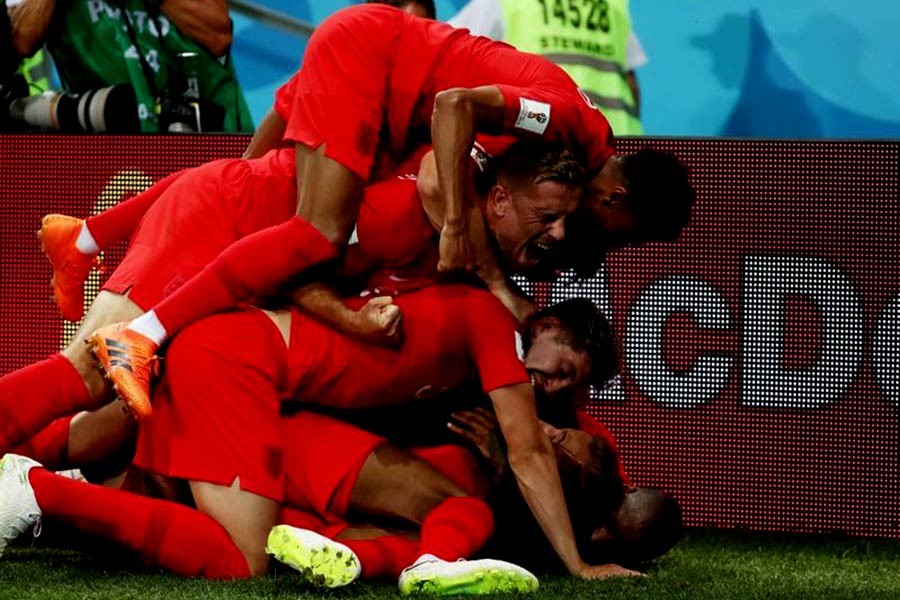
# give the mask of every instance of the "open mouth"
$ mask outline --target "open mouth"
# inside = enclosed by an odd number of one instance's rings
[[[533,265],[538,263],[543,260],[547,259],[552,253],[553,249],[553,245],[544,243],[537,241],[532,241],[525,246],[524,256],[526,264]]]

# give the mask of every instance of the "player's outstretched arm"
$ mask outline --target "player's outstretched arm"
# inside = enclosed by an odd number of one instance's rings
[[[575,576],[590,579],[640,574],[615,565],[588,566],[579,556],[559,478],[557,465],[549,439],[541,431],[535,408],[533,390],[529,384],[520,384],[497,389],[489,393],[502,432],[507,443],[509,464],[516,478],[521,492],[541,528],[567,569]]]
[[[255,131],[251,140],[241,158],[248,159],[259,158],[269,151],[281,145],[286,126],[286,122],[281,117],[276,110],[271,109],[263,119]]]
[[[468,232],[468,208],[474,205],[471,183],[469,153],[475,138],[476,131],[495,134],[503,129],[505,102],[499,88],[491,85],[475,88],[453,88],[441,91],[435,95],[431,129],[439,183],[445,203],[445,217],[441,233],[439,270],[475,269],[475,254]]]

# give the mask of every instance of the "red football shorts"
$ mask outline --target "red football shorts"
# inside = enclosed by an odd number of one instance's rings
[[[308,411],[287,418],[279,415],[282,400],[289,395],[292,381],[290,353],[313,353],[309,365],[315,365],[316,342],[308,336],[293,335],[290,352],[278,328],[264,312],[253,309],[215,315],[194,323],[174,338],[167,353],[165,375],[154,393],[154,417],[141,427],[135,464],[143,469],[176,478],[229,486],[239,477],[241,489],[281,502],[286,502],[321,515],[345,515],[353,485],[368,455],[384,439],[343,422]]]
[[[284,475],[279,424],[279,413],[287,372],[287,351],[281,332],[264,312],[252,309],[215,315],[192,324],[173,339],[167,354],[164,377],[154,392],[154,416],[141,426],[134,463],[140,468],[170,477],[229,486],[239,477],[241,489],[282,503],[284,496]]]
[[[389,73],[403,20],[403,12],[380,6],[388,10],[342,11],[325,20],[317,29],[306,48],[300,77],[294,82],[291,106],[284,138],[315,149],[325,143],[325,155],[351,170],[364,180],[368,181],[378,144],[379,133],[387,110]]]
[[[383,438],[345,422],[312,412],[302,412],[294,416],[283,418],[281,424],[284,447],[284,465],[287,482],[286,503],[296,508],[308,510],[329,521],[345,516],[350,498],[350,493],[367,458],[377,446],[384,442]]]
[[[258,160],[224,159],[205,164],[185,174],[168,189],[147,212],[134,235],[125,257],[102,288],[117,294],[128,294],[128,298],[147,311],[197,273],[233,242],[253,232],[285,222],[296,214],[296,181],[293,165],[293,149],[275,151]]]

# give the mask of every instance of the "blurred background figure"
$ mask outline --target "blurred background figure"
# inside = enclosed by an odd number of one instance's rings
[[[591,2],[566,4],[549,0],[526,2],[519,0],[471,0],[449,22],[455,26],[467,28],[474,34],[508,42],[521,50],[542,55],[565,69],[606,117],[617,135],[643,135],[640,117],[640,95],[635,70],[647,63],[647,56],[632,29],[628,0],[602,0]]]
[[[407,12],[423,18],[436,19],[436,8],[434,0],[366,0],[366,3],[376,3],[385,4],[399,8]]]
[[[13,116],[41,128],[157,132],[193,132],[202,131],[253,132],[253,124],[230,58],[232,27],[225,0],[44,0],[6,0],[12,48],[21,60],[33,55],[46,43],[66,92],[79,95],[79,102],[67,103],[31,101],[14,103]]]

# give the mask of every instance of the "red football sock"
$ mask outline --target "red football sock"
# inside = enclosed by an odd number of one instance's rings
[[[133,234],[144,215],[155,202],[176,180],[189,171],[185,169],[169,175],[142,192],[95,216],[86,218],[86,223],[92,236],[101,250],[106,249],[118,242],[128,239]]]
[[[0,378],[0,455],[31,437],[54,420],[94,406],[97,402],[92,400],[84,383],[74,366],[60,354],[10,373]]]
[[[61,470],[71,468],[71,464],[68,459],[68,448],[70,424],[75,415],[71,415],[56,420],[36,434],[12,450],[12,453],[28,457],[40,463],[49,470]]]
[[[431,554],[446,561],[454,561],[461,558],[469,558],[485,544],[493,529],[493,515],[491,509],[483,500],[472,497],[454,497],[443,502],[430,512],[422,523],[419,554]]]
[[[295,217],[285,223],[259,231],[235,242],[198,274],[153,308],[158,318],[170,336],[186,325],[204,316],[235,307],[241,302],[271,291],[294,275],[313,265],[335,257],[338,249],[310,224],[300,217]]]
[[[137,552],[145,561],[183,576],[200,576],[210,579],[231,579],[248,578],[251,574],[245,558],[222,526],[206,514],[176,503],[149,498],[123,491],[71,480],[54,474],[42,468],[32,468],[28,475],[43,516],[55,518],[89,533],[117,542]]]
[[[362,540],[344,539],[337,540],[353,550],[359,558],[362,570],[361,576],[365,579],[380,579],[387,578],[394,579],[398,578],[403,569],[412,564],[419,554],[419,542],[394,535],[386,535],[375,538]]]

